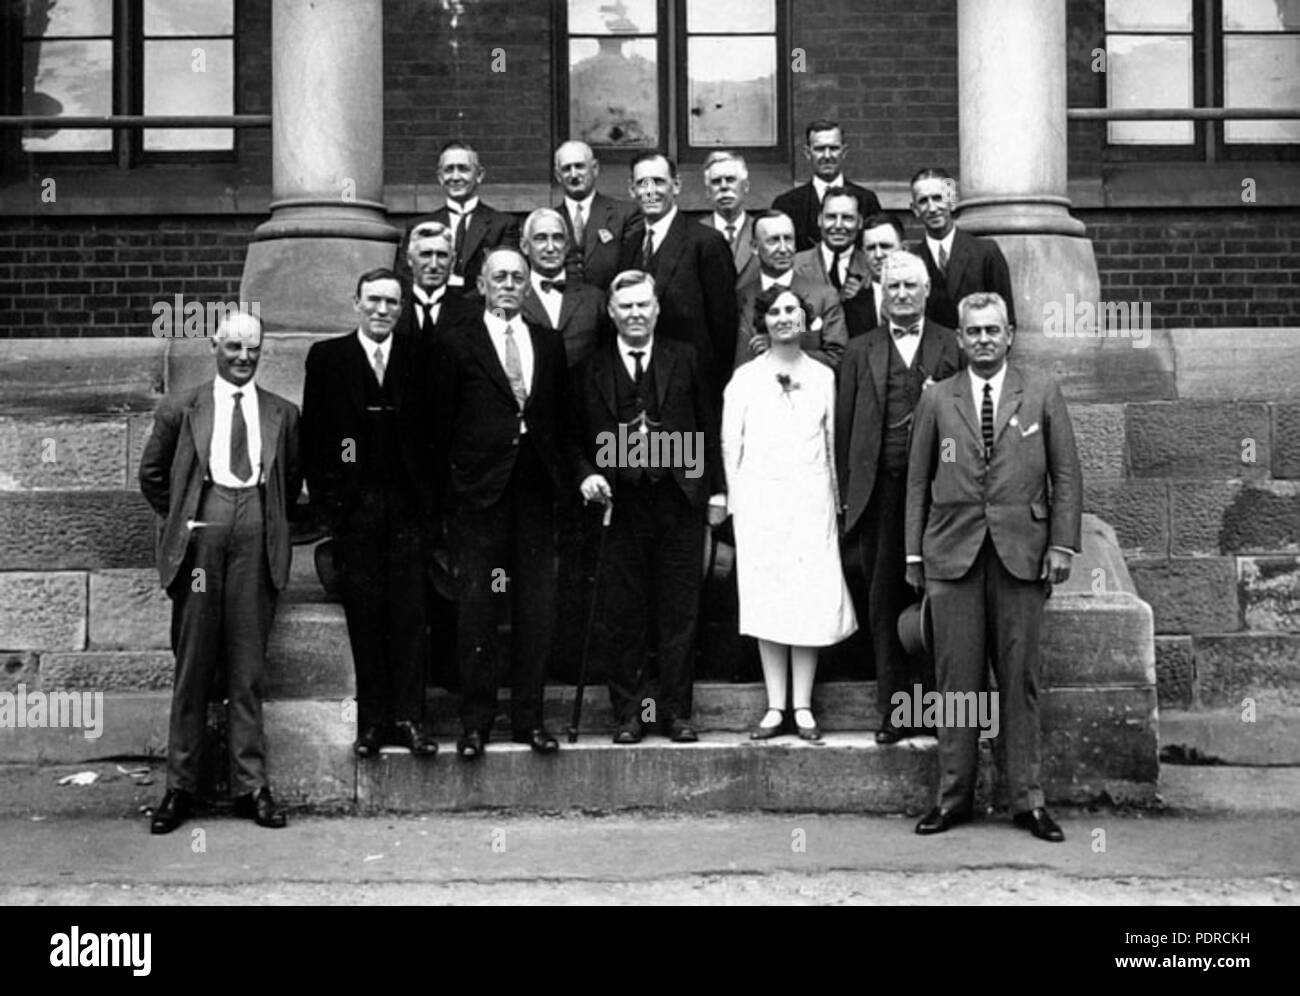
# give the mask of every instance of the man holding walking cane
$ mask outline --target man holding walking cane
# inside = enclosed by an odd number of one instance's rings
[[[617,728],[614,743],[635,744],[642,739],[645,724],[653,722],[674,742],[694,742],[699,738],[691,722],[694,641],[706,528],[724,521],[726,508],[716,415],[707,379],[691,346],[668,335],[655,335],[659,311],[653,278],[640,270],[627,270],[611,282],[608,310],[617,330],[617,339],[600,347],[576,368],[571,442],[578,455],[579,488],[585,501],[606,503],[616,496],[619,504],[601,538],[590,637],[595,658],[605,663]],[[646,662],[651,646],[658,652],[659,698],[649,698]]]

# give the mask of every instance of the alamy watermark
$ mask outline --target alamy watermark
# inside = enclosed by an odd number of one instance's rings
[[[980,739],[992,739],[997,737],[999,730],[999,700],[997,692],[923,692],[921,685],[915,684],[912,691],[898,691],[891,696],[890,703],[893,708],[890,717],[890,722],[895,728],[908,727],[919,729],[923,727],[940,728],[978,728]]]
[[[154,303],[151,310],[154,317],[151,330],[154,337],[167,338],[209,338],[214,336],[222,322],[235,314],[244,313],[260,320],[260,302],[203,302],[195,300],[185,300],[183,295],[178,293],[169,301],[159,301]]]
[[[88,741],[98,739],[103,733],[103,692],[77,691],[28,692],[25,684],[18,684],[16,692],[0,691],[0,729],[27,728],[80,728]]]
[[[151,971],[151,934],[136,932],[106,933],[88,932],[82,933],[77,925],[73,925],[67,933],[55,933],[50,937],[51,951],[49,960],[52,967],[130,967],[134,976],[141,977],[148,976]]]
[[[1077,301],[1073,294],[1067,293],[1062,301],[1049,301],[1044,304],[1043,327],[1044,335],[1050,338],[1130,338],[1134,348],[1143,349],[1149,347],[1152,333],[1152,310],[1150,301],[1123,302],[1119,301],[1094,302],[1085,300]]]
[[[619,468],[637,469],[684,468],[686,478],[696,479],[703,474],[704,433],[668,431],[649,428],[649,419],[641,418],[638,422],[620,424],[617,432],[603,431],[596,436],[596,465],[602,469]]]

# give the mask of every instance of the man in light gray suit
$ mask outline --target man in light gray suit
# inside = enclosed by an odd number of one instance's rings
[[[1035,372],[1006,364],[1014,337],[1004,300],[994,292],[978,292],[960,301],[958,338],[969,367],[922,393],[917,404],[909,459],[905,537],[907,583],[928,592],[933,620],[937,683],[943,696],[985,694],[987,659],[991,655],[996,676],[1015,824],[1044,840],[1060,842],[1065,836],[1045,808],[1040,779],[1040,635],[1045,599],[1051,587],[1069,578],[1072,555],[1081,549],[1082,477],[1069,415],[1057,383]],[[936,834],[972,817],[979,729],[969,722],[961,727],[939,726],[940,781],[936,806],[916,825],[917,834]]]
[[[731,249],[739,284],[751,277],[758,267],[752,225],[753,217],[745,211],[744,203],[750,187],[747,165],[743,157],[731,152],[719,151],[710,154],[705,163],[703,172],[706,192],[714,207],[713,213],[701,220],[701,224],[718,231],[726,238]]]

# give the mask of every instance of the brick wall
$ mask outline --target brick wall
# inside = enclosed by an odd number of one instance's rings
[[[128,218],[5,219],[0,224],[0,337],[69,336],[134,336],[151,334],[154,302],[173,300],[175,294],[204,302],[237,301],[247,244],[257,220],[237,217],[195,217],[177,218],[140,216]]]
[[[792,10],[792,45],[806,50],[808,73],[792,73],[794,95],[791,143],[796,150],[802,145],[804,124],[821,116],[841,121],[849,143],[854,146],[850,161],[854,174],[904,181],[922,165],[943,165],[956,170],[958,158],[957,88],[957,39],[955,6],[943,0],[876,0],[867,14],[856,0],[800,0]]]
[[[456,16],[425,0],[393,0],[384,4],[385,120],[385,181],[389,184],[436,184],[434,173],[439,148],[448,140],[461,139],[476,147],[489,170],[488,183],[544,182],[549,178],[552,140],[550,69],[551,24],[549,3],[516,3],[509,0],[489,0],[463,5],[464,12]],[[495,48],[503,50],[505,72],[492,72]]]
[[[1192,211],[1152,210],[1077,211],[1094,243],[1104,300],[1150,301],[1154,328],[1176,328],[1300,326],[1300,209],[1200,210]]]

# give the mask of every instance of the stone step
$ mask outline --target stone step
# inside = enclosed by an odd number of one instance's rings
[[[437,758],[415,758],[405,752],[386,753],[357,766],[357,802],[362,809],[374,811],[432,811],[492,808],[497,809],[610,811],[628,809],[666,809],[691,812],[750,810],[917,812],[931,805],[937,770],[936,741],[926,738],[883,749],[866,733],[829,733],[821,747],[789,737],[758,744],[737,733],[708,733],[697,744],[679,745],[653,739],[631,747],[616,747],[605,741],[584,739],[552,756],[537,756],[525,745],[491,742],[483,758],[468,764],[454,757],[454,742],[443,741]]]
[[[1162,710],[1159,719],[1159,733],[1162,763],[1168,764],[1300,766],[1300,708],[1261,705],[1251,712],[1236,708],[1197,711],[1177,710]]]

